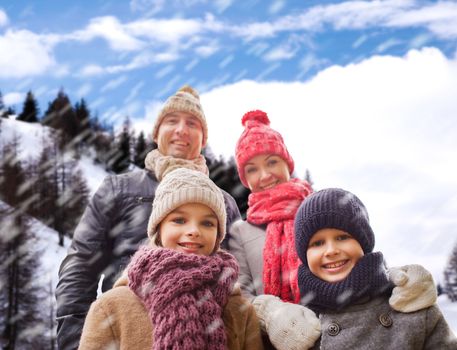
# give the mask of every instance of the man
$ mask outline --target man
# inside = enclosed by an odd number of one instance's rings
[[[199,99],[198,93],[189,86],[185,86],[169,97],[158,116],[153,129],[153,140],[159,147],[147,154],[145,162],[146,169],[119,175],[108,176],[91,199],[74,233],[74,237],[66,257],[61,264],[59,272],[59,280],[56,291],[58,328],[57,337],[59,350],[77,349],[85,318],[91,303],[96,299],[99,280],[103,273],[102,291],[109,290],[143,240],[147,238],[147,225],[152,203],[158,183],[171,170],[182,167],[193,169],[209,174],[204,157],[200,154],[207,141],[207,123]],[[227,227],[241,216],[234,200],[228,193],[224,192],[227,215]]]

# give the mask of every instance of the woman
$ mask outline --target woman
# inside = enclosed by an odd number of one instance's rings
[[[239,280],[243,293],[252,303],[257,312],[262,330],[277,349],[309,349],[320,336],[320,322],[312,311],[299,304],[300,296],[297,279],[297,271],[299,263],[294,243],[294,217],[301,203],[313,190],[306,181],[290,177],[294,169],[294,162],[287,149],[280,133],[270,128],[270,122],[266,113],[256,109],[245,114],[241,120],[245,129],[237,142],[235,156],[240,180],[251,192],[248,201],[247,221],[236,221],[230,228],[229,250],[238,260],[240,267],[240,275]],[[390,300],[392,307],[401,312],[412,312],[432,305],[436,299],[436,291],[429,273],[423,269],[411,271],[406,266],[403,270],[393,269],[394,275],[390,277],[394,283],[398,281]],[[427,291],[415,298],[409,296],[418,282],[428,286]],[[301,304],[306,304],[306,300],[301,300]]]

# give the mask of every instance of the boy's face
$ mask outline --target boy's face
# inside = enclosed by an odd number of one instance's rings
[[[190,254],[209,255],[213,252],[216,244],[218,225],[218,219],[216,215],[210,208],[205,205],[197,203],[188,203],[177,208],[166,216],[162,221],[159,227],[159,232],[161,244],[164,248],[167,248]]]
[[[313,235],[309,243],[307,251],[307,257],[309,269],[314,275],[323,280],[329,282],[337,282],[342,280],[347,277],[357,262],[364,254],[363,250],[358,241],[349,234],[341,230],[330,228],[326,228],[318,231]]]

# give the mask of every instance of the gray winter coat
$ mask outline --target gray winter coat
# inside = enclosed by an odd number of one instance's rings
[[[347,349],[370,350],[376,349],[389,350],[416,350],[421,349],[428,350],[457,350],[457,339],[450,329],[437,305],[412,313],[400,313],[393,310],[389,305],[387,298],[378,298],[365,303],[348,307],[340,312],[319,314],[322,328],[321,338],[312,349],[321,349],[325,350],[338,349]]]
[[[266,225],[262,226],[256,226],[242,220],[235,221],[230,229],[230,236],[228,242],[229,251],[236,257],[240,267],[239,282],[244,296],[250,300],[256,296],[264,294],[263,277],[263,251],[265,243]]]
[[[158,181],[152,173],[144,170],[118,175],[107,176],[90,201],[74,233],[73,240],[67,254],[60,267],[59,274],[59,280],[56,291],[58,329],[57,339],[60,350],[77,349],[86,315],[91,304],[96,299],[98,285],[101,274],[105,275],[102,285],[102,292],[110,289],[138,247],[147,237],[147,226]],[[227,212],[227,227],[241,216],[233,198],[227,193],[223,191],[225,199]]]

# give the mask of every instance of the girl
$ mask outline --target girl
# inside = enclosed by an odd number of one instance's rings
[[[299,285],[304,301],[313,310],[319,313],[323,331],[319,343],[315,345],[316,349],[441,349],[457,349],[457,339],[450,329],[438,307],[434,305],[413,313],[399,313],[391,308],[388,301],[393,286],[388,278],[382,252],[373,252],[375,237],[369,223],[368,215],[362,202],[353,194],[338,188],[331,188],[317,192],[306,198],[297,213],[295,227],[297,251],[302,264],[299,268]]]
[[[270,122],[266,113],[256,109],[245,114],[242,119],[242,123],[245,128],[236,145],[235,157],[241,183],[251,190],[248,201],[247,221],[236,221],[230,228],[229,250],[237,259],[240,266],[240,274],[239,281],[244,295],[251,300],[259,318],[261,327],[273,345],[279,350],[296,349],[308,349],[320,335],[320,324],[314,313],[301,305],[297,305],[300,299],[297,277],[299,263],[294,244],[294,218],[299,205],[313,191],[306,181],[290,177],[294,169],[294,162],[287,149],[281,134],[270,127]],[[393,279],[405,284],[395,289],[391,301],[394,308],[400,311],[414,311],[431,305],[435,302],[436,294],[423,293],[414,299],[409,292],[418,283],[425,285],[428,290],[435,290],[433,281],[427,279],[428,273],[421,267],[412,269],[408,266],[403,269],[393,270],[394,274]]]
[[[234,284],[238,276],[238,266],[233,256],[218,248],[225,234],[226,216],[224,198],[218,187],[205,175],[196,171],[181,168],[170,172],[161,182],[157,188],[148,227],[150,245],[138,249],[126,270],[126,274],[117,281],[113,289],[104,294],[92,304],[86,319],[80,343],[80,349],[240,349],[262,349],[258,321],[252,307],[240,294],[240,290]]]

